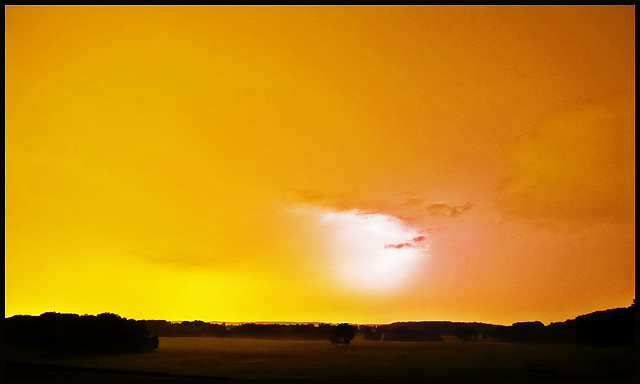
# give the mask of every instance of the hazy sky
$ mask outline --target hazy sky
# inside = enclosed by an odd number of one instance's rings
[[[476,321],[504,324],[520,321],[558,322],[592,311],[630,305],[635,295],[635,7],[5,7],[5,316],[51,311],[95,314],[107,311],[135,319],[227,321],[305,321],[375,323],[428,320]]]

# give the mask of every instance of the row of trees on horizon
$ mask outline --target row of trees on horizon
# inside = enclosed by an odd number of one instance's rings
[[[5,342],[6,346],[40,351],[52,355],[81,354],[85,355],[115,353],[133,353],[153,350],[157,348],[159,344],[158,335],[152,335],[144,320],[127,319],[111,313],[103,313],[96,316],[90,315],[64,314],[53,312],[48,312],[37,316],[18,315],[5,319]]]
[[[37,316],[16,315],[5,319],[5,342],[7,346],[34,349],[53,354],[94,354],[150,351],[158,347],[160,337],[197,337],[242,338],[286,340],[329,340],[335,344],[341,343],[348,344],[358,332],[367,340],[378,341],[443,341],[443,336],[454,336],[464,341],[476,341],[480,340],[506,342],[576,343],[602,347],[635,346],[635,301],[630,307],[605,310],[583,315],[567,321],[545,325],[539,321],[514,323],[511,327],[480,323],[431,322],[407,322],[376,326],[340,324],[262,324],[250,323],[238,325],[215,324],[197,320],[174,323],[163,320],[139,320],[127,319],[111,313],[105,313],[95,316],[50,312]]]
[[[386,341],[385,328],[404,327],[417,332],[429,332],[440,335],[455,336],[464,341],[473,341],[482,340],[518,343],[561,343],[586,344],[598,347],[622,347],[635,345],[635,300],[630,307],[605,310],[579,316],[574,319],[553,323],[546,326],[541,321],[523,322],[518,322],[508,326],[474,323],[428,322],[395,323],[381,328],[377,333],[379,338],[381,333]],[[369,339],[376,339],[376,332],[374,334]]]
[[[495,325],[482,323],[430,322],[405,322],[374,326],[368,325],[359,325],[356,332],[362,334],[366,340],[379,341],[443,341],[442,336],[455,336],[464,341],[485,340],[513,342],[577,343],[598,346],[622,346],[635,345],[635,305],[625,308],[619,308],[596,312],[562,322],[552,323],[546,326],[541,321],[527,322],[517,322],[510,326]],[[314,340],[327,340],[335,326],[328,324],[297,324],[291,325],[250,323],[232,326],[223,324],[212,324],[201,321],[187,321],[179,323],[172,323],[161,320],[146,321],[152,333],[159,336],[176,337],[188,337],[192,336],[209,337]]]

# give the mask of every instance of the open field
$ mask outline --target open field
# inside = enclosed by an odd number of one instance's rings
[[[600,378],[631,379],[635,378],[635,348],[596,348],[574,345],[542,344],[517,344],[486,342],[464,342],[449,338],[442,342],[373,342],[357,337],[349,346],[333,345],[327,341],[285,341],[213,338],[177,338],[163,337],[157,350],[148,353],[120,355],[44,358],[22,354],[12,351],[5,351],[5,360],[109,370],[162,373],[173,375],[239,378],[403,378],[462,379],[495,378],[509,379],[522,378]]]

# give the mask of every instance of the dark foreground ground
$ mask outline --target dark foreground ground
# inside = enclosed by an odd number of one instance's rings
[[[105,379],[109,380],[132,379],[190,379],[194,380],[230,378],[249,379],[370,379],[385,378],[402,379],[407,378],[433,380],[499,380],[506,381],[572,379],[577,382],[594,379],[621,382],[635,382],[635,348],[597,348],[577,345],[496,343],[492,342],[464,342],[448,337],[444,342],[397,342],[385,341],[375,342],[357,338],[349,345],[332,345],[327,341],[299,341],[182,337],[178,338],[161,338],[159,348],[151,352],[132,354],[89,356],[45,357],[19,351],[5,350],[5,379],[77,379],[84,380]]]
[[[107,369],[102,369],[46,364],[41,364],[14,362],[5,362],[5,379],[54,379],[77,380],[108,380],[141,379],[202,379],[225,379],[221,377],[173,375],[166,373],[161,373]]]

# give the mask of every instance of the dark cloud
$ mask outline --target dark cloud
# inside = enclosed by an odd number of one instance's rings
[[[425,201],[424,199],[416,198],[409,198],[401,205],[409,207],[415,207],[420,205]]]
[[[505,154],[505,173],[502,180],[499,206],[505,217],[517,217],[536,220],[571,220],[607,222],[621,220],[630,221],[635,220],[635,93],[630,93],[604,99],[599,102],[568,108],[551,115],[528,133],[520,136],[510,145]]]
[[[400,249],[405,247],[409,247],[413,246],[409,243],[407,241],[406,243],[394,244],[388,244],[384,246],[385,250],[387,248],[393,248]]]
[[[453,206],[446,204],[430,204],[427,208],[429,213],[435,216],[444,216],[455,217],[473,208],[474,204],[468,202],[464,205],[460,206]]]
[[[416,237],[415,237],[410,241],[402,243],[394,244],[388,244],[384,246],[385,249],[390,248],[400,249],[408,247],[414,247],[414,243],[418,243],[423,241],[427,239],[426,238],[425,236],[418,236]]]
[[[373,215],[378,213],[380,212],[372,211],[361,212],[360,211],[355,214],[360,216],[362,215],[366,216]]]
[[[462,206],[458,206],[454,207],[452,212],[451,216],[456,216],[469,210],[472,208],[473,208],[474,204],[467,202],[466,204]]]
[[[332,194],[313,189],[302,189],[292,188],[288,190],[296,195],[298,202],[312,204],[318,206],[322,206],[340,211],[358,209],[357,199],[356,201],[353,196],[358,192],[354,191],[338,194]]]
[[[305,202],[316,203],[325,200],[326,196],[322,191],[311,190],[307,189],[292,189],[293,192],[297,194],[300,199]]]
[[[395,217],[400,220],[406,222],[414,221],[417,219],[415,218],[400,215],[396,215]]]

